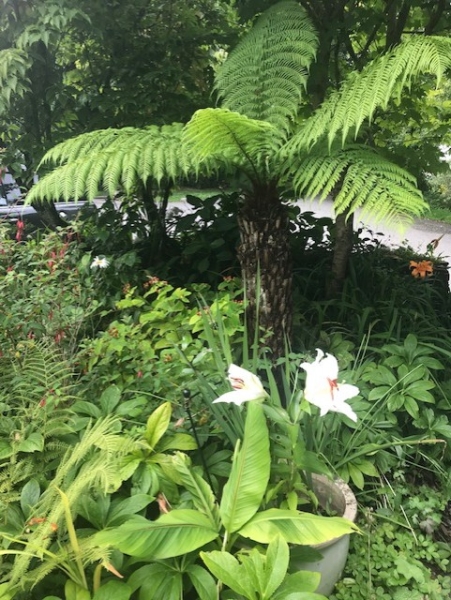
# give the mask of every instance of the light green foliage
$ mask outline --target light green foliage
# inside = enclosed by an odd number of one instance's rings
[[[309,148],[322,138],[326,137],[330,145],[340,133],[343,145],[351,135],[356,137],[364,121],[371,120],[377,108],[387,109],[390,101],[400,99],[404,88],[409,89],[415,77],[423,73],[429,73],[435,76],[438,84],[451,64],[451,40],[445,37],[424,36],[409,36],[411,37],[389,52],[369,63],[359,74],[354,73],[345,81],[340,90],[333,92],[310,119],[303,124],[290,143],[289,148],[294,151],[304,150]]]
[[[92,544],[90,538],[78,539],[73,523],[76,513],[76,506],[83,496],[92,488],[111,493],[121,485],[122,479],[118,469],[118,459],[127,448],[127,440],[118,436],[115,431],[118,427],[118,419],[114,417],[97,421],[93,426],[86,429],[79,442],[67,450],[46,490],[41,494],[36,484],[29,485],[22,492],[21,504],[25,512],[33,504],[33,516],[37,517],[37,526],[27,535],[22,531],[14,536],[0,528],[0,534],[7,546],[10,541],[23,547],[23,551],[15,552],[13,548],[0,551],[3,556],[18,554],[8,576],[10,590],[17,590],[35,585],[56,568],[62,569],[73,583],[87,589],[86,574],[83,565],[99,561],[108,562],[110,553],[97,549]],[[60,543],[56,547],[53,543],[54,531]],[[41,557],[41,563],[33,561],[33,557]],[[70,551],[66,544],[70,543]]]
[[[147,560],[172,559],[205,547],[210,542],[215,542],[213,547],[230,552],[236,551],[236,541],[240,535],[267,545],[280,534],[288,542],[302,544],[319,543],[353,531],[355,527],[345,519],[324,517],[294,511],[273,509],[269,511],[258,512],[269,480],[270,457],[268,431],[262,406],[258,403],[249,403],[242,446],[238,443],[233,460],[231,474],[224,488],[222,498],[218,505],[210,486],[196,475],[190,477],[187,469],[189,463],[187,458],[179,455],[174,458],[173,464],[180,477],[175,480],[186,488],[192,502],[184,505],[196,508],[175,508],[154,521],[150,521],[142,517],[137,517],[116,528],[95,535],[96,542],[102,547],[112,546],[127,554]]]
[[[315,56],[318,40],[314,29],[296,2],[279,2],[267,10],[264,19],[257,20],[256,24],[231,53],[217,73],[215,85],[224,107],[253,119],[268,122],[275,126],[275,130],[283,131],[290,129],[299,109],[301,94],[306,88],[308,69]]]
[[[85,389],[96,392],[108,384],[115,383],[123,393],[138,392],[144,397],[165,398],[180,404],[183,387],[192,387],[193,371],[199,379],[203,377],[218,379],[217,359],[211,350],[214,346],[213,340],[208,338],[211,332],[215,340],[225,332],[231,336],[239,335],[242,330],[241,319],[244,309],[243,305],[235,300],[241,292],[237,282],[225,282],[219,286],[218,294],[213,294],[207,286],[193,286],[192,290],[173,286],[156,278],[150,278],[142,291],[137,288],[131,288],[117,306],[120,311],[119,318],[111,322],[107,330],[91,340],[86,339],[81,357],[87,372],[83,382]],[[209,318],[213,323],[220,323],[220,327],[207,327]],[[223,371],[227,366],[222,356],[219,371]]]
[[[243,552],[236,557],[227,552],[213,551],[200,553],[202,559],[212,573],[225,585],[249,600],[286,600],[287,598],[303,600],[324,600],[324,597],[314,593],[319,583],[320,577],[319,573],[301,572],[287,576],[290,554],[288,545],[280,535],[269,543],[265,555],[255,548],[247,552]]]
[[[392,161],[387,159],[375,150],[366,146],[350,145],[342,149],[335,147],[328,154],[322,146],[314,149],[303,158],[299,158],[290,169],[294,185],[298,189],[303,191],[306,197],[326,199],[340,183],[339,190],[334,199],[334,208],[338,213],[363,209],[362,215],[370,213],[373,218],[394,218],[396,213],[421,215],[428,208],[416,183],[416,179]]]
[[[32,188],[27,198],[27,202],[53,197],[61,197],[66,200],[86,196],[92,200],[102,189],[113,197],[121,188],[128,194],[135,192],[140,183],[153,178],[159,185],[163,179],[174,183],[192,167],[188,155],[181,146],[182,124],[173,124],[160,127],[152,126],[145,129],[129,128],[119,129],[108,129],[84,134],[55,146],[45,157],[43,163],[53,162],[60,165],[56,170],[44,177],[41,184]],[[54,191],[57,187],[59,191],[56,196]]]

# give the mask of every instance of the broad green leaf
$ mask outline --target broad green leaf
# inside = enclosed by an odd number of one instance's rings
[[[67,580],[65,586],[65,600],[91,600],[91,596],[88,590],[87,590],[71,580]]]
[[[44,447],[44,438],[40,433],[34,432],[29,435],[30,436],[20,442],[17,447],[17,451],[32,453],[38,451],[42,451]]]
[[[149,559],[164,559],[186,554],[203,546],[218,537],[218,531],[212,527],[211,521],[205,516],[194,510],[188,509],[180,509],[164,514],[155,521],[151,521],[136,515],[119,527],[100,532],[93,537],[95,543],[101,546],[112,546],[127,554],[138,558]]]
[[[163,579],[169,577],[172,572],[171,564],[159,563],[154,563],[152,564],[147,564],[133,571],[127,582],[133,592],[134,592],[148,582],[155,582],[159,578]]]
[[[104,415],[112,414],[119,403],[121,395],[121,391],[117,385],[111,385],[104,390],[100,398],[100,404],[102,408]]]
[[[320,583],[321,576],[319,572],[300,571],[296,573],[287,575],[283,583],[273,596],[271,600],[328,600],[325,596],[314,593]]]
[[[273,595],[282,583],[287,573],[288,567],[289,565],[290,553],[287,543],[281,536],[279,536],[269,544],[266,553],[266,568],[265,573],[266,577],[263,583],[265,598],[272,598]]]
[[[101,418],[102,414],[99,407],[90,402],[84,401],[78,401],[71,407],[75,412],[79,414],[85,414],[95,418]]]
[[[137,513],[146,507],[154,500],[153,496],[145,494],[136,494],[134,495],[119,501],[114,501],[108,514],[106,525],[110,527],[112,526],[119,525],[122,520],[132,515]]]
[[[185,571],[195,588],[200,600],[211,600],[216,597],[216,582],[209,572],[199,565],[189,565]]]
[[[305,545],[311,545],[326,542],[342,535],[351,533],[359,529],[348,520],[340,517],[326,517],[303,512],[278,509],[271,509],[257,513],[240,531],[240,535],[260,543],[268,543],[280,534],[289,543]]]
[[[352,464],[354,463],[349,462],[347,466],[348,466],[349,475],[352,481],[357,488],[361,490],[364,488],[364,479],[363,474],[358,465]]]
[[[184,433],[177,433],[167,437],[162,440],[158,448],[161,453],[168,450],[178,450],[182,451],[193,450],[197,450],[198,446],[194,437],[188,434]]]
[[[110,507],[111,497],[109,494],[101,495],[94,499],[90,494],[83,494],[80,500],[77,508],[80,515],[93,526],[100,530],[106,526],[108,515]]]
[[[120,581],[112,580],[101,586],[95,593],[92,600],[129,600],[132,593],[132,588],[125,583]]]
[[[195,508],[208,517],[215,529],[219,531],[220,527],[220,522],[216,500],[214,495],[209,485],[198,472],[194,470],[188,457],[181,453],[177,453],[173,458],[173,464],[180,479],[179,482],[191,495]]]
[[[25,485],[22,489],[20,500],[20,505],[26,519],[28,519],[30,515],[30,510],[35,506],[39,499],[40,495],[40,487],[38,481],[35,479],[30,479]]]
[[[169,425],[172,412],[172,407],[170,402],[166,402],[161,405],[152,413],[148,419],[147,424],[146,432],[144,437],[151,448],[154,449],[158,442],[167,430]]]
[[[220,505],[220,513],[223,524],[229,534],[239,530],[257,511],[264,496],[269,478],[270,468],[269,436],[264,412],[262,406],[255,402],[249,402],[242,447],[235,453],[230,476],[228,481],[224,487],[223,494]]]
[[[234,556],[227,552],[223,551],[213,551],[209,552],[200,552],[200,556],[207,567],[217,579],[223,582],[227,587],[249,599],[253,600],[257,598],[256,594],[251,581],[238,561]]]

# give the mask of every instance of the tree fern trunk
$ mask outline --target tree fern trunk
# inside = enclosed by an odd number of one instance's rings
[[[289,242],[289,221],[284,207],[279,198],[260,194],[258,198],[250,199],[241,209],[238,216],[241,243],[238,249],[238,256],[240,261],[248,305],[247,310],[249,340],[252,344],[257,327],[262,333],[269,332],[270,336],[264,343],[271,349],[273,359],[284,354],[286,339],[290,337],[292,326],[292,263]]]
[[[353,227],[353,216],[346,212],[336,215],[335,226],[335,235],[331,273],[331,278],[327,287],[327,294],[328,298],[333,298],[338,296],[342,289],[344,281],[346,277],[349,261],[352,249]]]

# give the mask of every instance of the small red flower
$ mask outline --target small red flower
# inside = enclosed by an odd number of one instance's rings
[[[22,239],[24,229],[25,225],[24,221],[23,221],[20,219],[17,220],[16,226],[17,230],[15,238],[17,242],[20,242]]]

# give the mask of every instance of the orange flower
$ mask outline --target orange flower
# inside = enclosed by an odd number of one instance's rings
[[[424,260],[419,262],[410,261],[410,267],[412,270],[411,272],[412,276],[424,278],[429,275],[433,274],[433,266],[432,261]]]

